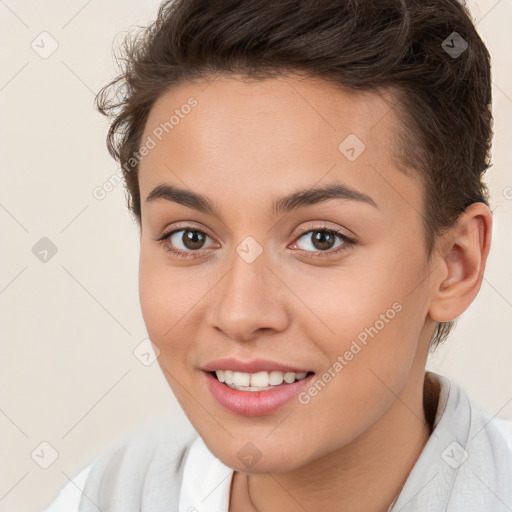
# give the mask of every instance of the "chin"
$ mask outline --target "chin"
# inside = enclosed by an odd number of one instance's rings
[[[213,439],[211,435],[201,436],[210,451],[225,465],[239,472],[251,474],[280,473],[291,471],[297,469],[306,464],[314,457],[303,448],[298,448],[292,445],[286,445],[283,439],[276,438],[273,443],[259,436],[250,440],[229,439],[228,443],[220,444],[217,439]]]

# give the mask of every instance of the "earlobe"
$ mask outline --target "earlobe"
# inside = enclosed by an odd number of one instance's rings
[[[460,215],[454,227],[439,240],[435,265],[439,267],[438,277],[435,281],[429,312],[431,318],[438,322],[447,322],[456,318],[462,314],[474,300],[480,289],[491,242],[492,216],[488,206],[483,203],[473,203]]]

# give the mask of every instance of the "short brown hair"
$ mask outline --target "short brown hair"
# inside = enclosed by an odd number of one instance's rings
[[[96,100],[97,109],[111,120],[106,142],[109,152],[121,164],[127,193],[128,207],[140,224],[141,219],[138,162],[132,157],[138,150],[150,110],[157,99],[169,88],[183,82],[203,79],[215,73],[235,73],[258,79],[270,78],[279,74],[299,72],[357,90],[378,91],[386,88],[397,93],[401,129],[392,144],[406,173],[409,168],[418,175],[424,185],[424,210],[422,214],[427,254],[432,255],[436,237],[453,224],[468,205],[478,201],[488,202],[488,190],[482,178],[489,166],[492,132],[490,56],[474,25],[465,5],[456,0],[170,0],[160,5],[156,19],[148,26],[126,35],[119,75],[99,91]],[[452,321],[437,324],[431,344],[432,349],[446,339],[454,325]],[[454,56],[444,49],[460,36],[468,46],[460,55]]]

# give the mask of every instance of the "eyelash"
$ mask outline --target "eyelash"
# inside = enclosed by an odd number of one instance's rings
[[[351,238],[336,228],[318,227],[314,228],[302,228],[299,232],[296,238],[297,240],[307,233],[322,232],[326,232],[338,236],[344,243],[335,250],[325,251],[309,251],[297,249],[303,253],[312,253],[313,255],[307,257],[316,258],[322,258],[324,254],[330,255],[334,255],[339,253],[345,251],[356,243],[354,239]],[[165,233],[159,238],[156,241],[163,245],[166,250],[177,257],[184,258],[194,257],[194,254],[201,251],[182,251],[176,249],[166,241],[170,237],[174,234],[181,231],[187,231],[196,232],[206,236],[210,236],[203,231],[190,226],[184,226]]]

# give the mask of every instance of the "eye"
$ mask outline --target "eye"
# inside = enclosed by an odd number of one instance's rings
[[[356,243],[354,240],[335,228],[317,227],[319,228],[308,229],[302,230],[302,233],[297,240],[305,239],[305,242],[301,248],[297,241],[293,245],[301,250],[301,251],[312,252],[314,257],[323,257],[326,252],[328,255],[337,254],[347,249]],[[336,239],[340,242],[336,246]]]
[[[178,230],[173,230],[161,236],[161,237],[156,240],[161,243],[167,251],[179,257],[193,257],[195,253],[203,249],[206,239],[210,238],[207,234],[200,230],[189,226]]]
[[[348,249],[355,244],[354,240],[337,229],[324,227],[313,228],[304,228],[300,231],[299,236],[293,244],[291,248],[298,248],[301,252],[309,253],[308,257],[325,257],[329,255],[337,254]],[[191,226],[188,226],[178,229],[171,230],[160,237],[156,241],[162,244],[167,251],[178,257],[187,258],[194,257],[198,253],[205,249],[205,244],[207,239],[211,239],[205,232]],[[302,238],[306,241],[301,248],[299,242]]]

